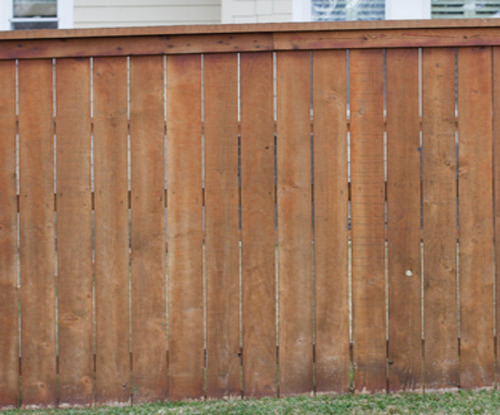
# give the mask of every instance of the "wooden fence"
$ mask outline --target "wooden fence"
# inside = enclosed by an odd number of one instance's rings
[[[18,32],[0,33],[0,406],[121,404],[168,399],[279,396],[307,393],[423,390],[494,387],[500,310],[499,251],[500,168],[495,168],[500,146],[500,27],[497,20],[339,23]]]

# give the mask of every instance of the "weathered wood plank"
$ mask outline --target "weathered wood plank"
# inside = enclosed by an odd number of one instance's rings
[[[458,70],[459,158],[459,220],[460,308],[460,386],[467,389],[493,386],[494,376],[494,260],[493,188],[492,119],[492,69],[491,48],[461,48],[458,52]]]
[[[238,165],[237,82],[237,54],[213,54],[204,56],[205,116],[205,234],[206,256],[207,298],[207,394],[210,398],[240,396],[241,392],[240,372],[239,311],[239,292]]]
[[[201,398],[204,394],[203,257],[202,167],[201,93],[201,57],[196,55],[187,56],[168,56],[167,61],[167,145],[168,201],[169,293],[169,382],[170,399]]]
[[[17,246],[17,199],[16,176],[16,69],[14,60],[6,62],[0,62],[0,207],[0,348],[1,352],[0,357],[0,407],[17,406],[20,394],[19,385],[19,332],[18,316],[17,263],[18,259]]]
[[[32,405],[53,406],[57,403],[55,308],[55,270],[54,207],[54,136],[53,113],[53,69],[52,60],[35,60],[19,62],[19,133],[20,175],[20,261],[21,283],[21,339],[22,367],[22,405],[27,406]]]
[[[314,159],[314,233],[316,336],[316,391],[321,392],[348,392],[350,384],[348,277],[348,200],[347,135],[347,72],[345,51],[314,51],[313,56]]]
[[[278,50],[282,51],[293,50],[397,48],[412,47],[442,47],[500,45],[500,31],[495,21],[467,19],[458,21],[400,22],[324,22],[285,24],[202,26],[192,26],[161,28],[94,29],[67,31],[32,31],[28,34],[18,33],[10,34],[6,32],[0,34],[0,59],[20,59],[105,56],[134,56],[160,54],[176,54],[254,52]]]
[[[457,224],[456,152],[455,141],[455,49],[423,49],[422,77],[423,82],[423,200],[424,242],[424,366],[426,390],[457,387],[459,383],[457,300],[456,264],[457,260],[456,228]]]
[[[383,132],[384,128],[383,109],[383,52],[380,48],[371,50],[354,50],[350,52],[351,134],[352,229],[352,276],[354,386],[357,392],[378,392],[386,390],[385,271],[385,247],[384,224],[385,209],[384,184],[384,147]]]
[[[168,36],[163,35],[147,37],[123,37],[119,38],[107,37],[88,39],[41,39],[33,40],[1,41],[0,59],[30,59],[44,57],[94,57],[162,55],[166,53],[171,54],[182,54],[236,52],[256,52],[268,50],[272,50],[272,36],[268,34],[241,34],[237,35],[227,34],[215,34],[213,35],[190,35]]]
[[[353,48],[360,49],[389,48],[441,47],[497,45],[500,43],[498,37],[498,28],[475,28],[445,27],[437,29],[427,28],[410,28],[404,29],[398,28],[392,29],[374,28],[368,31],[361,25],[350,30],[332,30],[327,32],[319,31],[306,31],[295,33],[273,33],[273,47],[278,50],[338,49]]]
[[[243,355],[244,397],[277,396],[276,325],[275,254],[274,126],[273,115],[273,58],[271,53],[241,54],[241,160],[242,268]]]
[[[92,281],[92,239],[91,166],[90,79],[91,75],[89,59],[61,59],[56,62],[57,130],[57,237],[58,259],[59,367],[59,402],[63,404],[82,405],[92,405],[94,396]]]
[[[130,59],[130,129],[131,151],[131,216],[132,290],[132,378],[134,403],[165,400],[167,396],[167,374],[166,293],[164,182],[165,177],[164,148],[164,114],[163,59],[160,55],[152,57],[135,57]]]
[[[128,27],[72,29],[66,30],[56,29],[52,30],[4,31],[0,34],[0,39],[32,39],[91,38],[137,36],[141,37],[152,36],[168,36],[202,34],[206,35],[223,34],[283,32],[308,32],[343,31],[364,30],[369,32],[373,30],[384,29],[392,31],[396,29],[412,29],[471,28],[494,28],[499,26],[495,18],[484,18],[470,19],[465,19],[398,20],[384,20],[315,22],[243,24],[237,24],[157,26]]]
[[[386,51],[387,137],[387,184],[388,240],[389,304],[389,391],[420,390],[423,385],[422,374],[421,301],[420,227],[421,223],[420,166],[419,70],[419,49],[396,49]]]
[[[97,404],[114,403],[127,403],[130,398],[129,317],[129,253],[127,161],[127,58],[95,58],[94,63],[94,163],[95,179],[95,272],[96,308],[96,400]]]
[[[310,134],[310,52],[279,52],[277,56],[277,160],[278,181],[277,183],[278,219],[279,303],[279,371],[280,395],[284,396],[311,392],[313,388],[312,259],[311,139]]]
[[[237,24],[157,26],[129,27],[97,28],[75,29],[63,30],[59,29],[19,31],[3,31],[0,35],[0,39],[31,39],[92,38],[134,36],[142,37],[159,35],[164,36],[203,34],[235,34],[240,33],[299,32],[314,31],[318,32],[331,31],[352,31],[356,29],[370,31],[380,29],[394,30],[399,29],[413,29],[470,28],[493,28],[498,27],[498,22],[493,18],[488,19],[484,18],[470,19],[460,19],[403,20],[378,20],[356,21],[308,22],[286,23]]]
[[[496,208],[500,205],[500,168],[494,167],[494,197],[495,209],[494,213],[495,227],[495,269],[496,305],[495,303],[497,340],[496,343],[496,357],[500,356],[500,343],[498,340],[498,333],[500,333],[500,242],[500,209]],[[498,165],[500,158],[500,48],[493,48],[493,104],[493,154],[495,166]],[[500,365],[497,357],[496,368],[496,379],[499,379],[500,373]]]

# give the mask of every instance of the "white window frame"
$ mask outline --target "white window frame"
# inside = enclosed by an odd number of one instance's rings
[[[312,20],[311,5],[311,0],[293,0],[293,21],[300,22],[307,22]]]
[[[58,0],[57,3],[57,20],[59,29],[73,28],[73,0]],[[11,25],[13,17],[13,0],[0,0],[0,30],[11,30]],[[38,20],[41,21],[42,19],[34,18],[26,18],[25,20],[34,22]],[[45,21],[50,19],[43,19]]]
[[[401,0],[385,0],[385,19],[390,20],[427,19],[431,18],[431,0],[413,0],[409,1]],[[293,0],[293,20],[298,22],[311,21],[311,0]]]
[[[68,29],[73,28],[74,14],[74,5],[73,0],[58,0],[58,17],[59,21],[58,28],[61,29]]]
[[[385,11],[387,20],[401,20],[424,19],[431,19],[431,0],[413,0],[409,1],[395,0],[386,0]]]

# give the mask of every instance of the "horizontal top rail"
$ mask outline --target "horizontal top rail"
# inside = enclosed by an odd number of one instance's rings
[[[212,25],[90,29],[10,31],[0,32],[0,60],[19,59],[106,56],[137,56],[142,55],[241,52],[362,48],[452,47],[469,46],[500,46],[500,21],[496,19],[457,19],[450,20],[332,22]]]
[[[368,31],[384,29],[390,30],[399,29],[439,29],[462,28],[500,28],[500,20],[495,18],[482,18],[480,19],[439,19],[417,20],[383,20],[361,21],[311,22],[289,23],[232,24],[162,26],[74,29],[49,29],[13,31],[0,31],[0,40],[13,39],[59,39],[103,37],[142,36],[200,34],[264,33],[277,32],[307,32],[344,31],[363,30]]]

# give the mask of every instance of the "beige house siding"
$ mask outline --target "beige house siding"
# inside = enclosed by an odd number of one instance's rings
[[[277,22],[283,22],[292,21],[293,0],[222,0],[222,23],[254,23]]]
[[[74,0],[74,28],[140,26],[173,25],[186,24],[214,24],[221,23],[221,0],[108,0],[104,1],[90,0]]]

